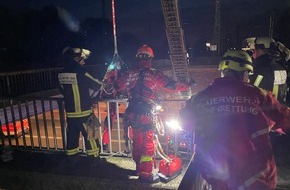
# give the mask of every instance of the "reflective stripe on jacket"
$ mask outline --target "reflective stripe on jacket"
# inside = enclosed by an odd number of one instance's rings
[[[287,73],[286,69],[276,62],[274,58],[267,54],[264,54],[254,60],[254,73],[250,78],[251,83],[259,87],[272,92],[277,98],[280,102],[285,102],[286,100],[287,90],[287,86],[288,86],[286,82],[287,80]]]
[[[60,72],[58,77],[60,85],[61,85],[64,97],[66,113],[68,118],[75,118],[89,116],[91,112],[92,103],[90,95],[90,89],[96,89],[99,85],[98,80],[93,78],[82,66],[77,66],[73,68],[65,68]]]

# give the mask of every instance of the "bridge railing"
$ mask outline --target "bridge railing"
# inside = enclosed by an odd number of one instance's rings
[[[55,89],[59,87],[58,76],[59,73],[62,68],[50,68],[46,69],[31,70],[23,71],[18,71],[12,72],[0,73],[0,98],[8,98],[22,96],[32,94],[38,92]],[[106,69],[106,65],[88,65],[84,67],[88,67],[90,71],[95,74],[94,77],[98,78],[102,78]]]
[[[8,146],[13,148],[24,149],[51,150],[64,150],[65,138],[65,114],[63,100],[62,98],[30,98],[18,98],[2,99],[1,102],[0,113],[1,125],[0,134],[2,131],[1,140],[2,146]]]
[[[24,71],[10,72],[4,73],[0,73],[0,97],[15,97],[21,95],[29,94],[35,92],[36,92],[53,89],[58,87],[58,74],[61,68],[53,68],[49,69],[34,70]]]
[[[64,102],[62,97],[48,97],[44,98],[30,97],[22,97],[18,98],[2,99],[0,103],[3,105],[0,108],[0,120],[2,124],[0,131],[1,140],[0,145],[14,149],[18,149],[30,151],[32,150],[48,152],[56,151],[63,152],[66,150],[66,119],[65,115]],[[97,130],[97,136],[101,143],[101,154],[112,156],[112,155],[127,156],[126,152],[128,151],[125,145],[124,135],[123,116],[125,110],[128,104],[126,99],[111,99],[109,100],[102,100],[97,102],[93,105],[95,114],[102,125]],[[112,123],[108,122],[109,143],[108,150],[104,150],[102,144],[104,128],[104,123],[105,117],[109,117],[110,106],[116,106],[117,119]],[[181,105],[183,101],[168,101],[162,103],[166,111],[161,117],[165,118],[176,116],[179,107],[175,105]],[[86,151],[83,138],[80,134],[79,145],[79,151],[85,153]],[[165,135],[161,140],[165,142],[167,137]],[[109,104],[114,101],[117,104]],[[129,145],[131,145],[131,141],[128,141]]]

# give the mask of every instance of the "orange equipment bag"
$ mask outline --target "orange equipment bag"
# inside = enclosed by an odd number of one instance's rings
[[[181,158],[177,157],[174,155],[169,155],[171,162],[168,162],[168,161],[164,159],[160,160],[159,165],[159,172],[166,176],[170,176],[174,175],[179,172],[182,168],[182,162]]]

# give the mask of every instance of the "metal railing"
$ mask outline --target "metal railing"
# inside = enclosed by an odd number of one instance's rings
[[[0,97],[15,97],[21,95],[30,94],[34,92],[36,92],[53,89],[58,87],[58,74],[61,68],[54,68],[50,69],[33,70],[27,71],[21,71],[5,73],[0,73]]]
[[[14,72],[0,73],[0,98],[9,98],[13,97],[26,96],[38,92],[59,88],[58,75],[62,68],[50,68],[48,69],[31,70],[25,71],[18,71]],[[106,69],[106,65],[88,65],[84,67],[87,67],[92,73],[96,74],[93,76],[97,78],[102,78]]]
[[[2,131],[0,146],[4,146],[14,149],[18,149],[30,151],[33,150],[50,152],[53,151],[64,152],[66,149],[66,121],[63,97],[57,97],[37,98],[35,97],[2,99],[0,103],[3,105],[0,108],[0,119],[2,124],[0,132]],[[109,142],[109,148],[106,152],[101,144],[101,154],[110,156],[114,155],[123,156],[127,156],[124,137],[123,118],[123,114],[127,106],[127,99],[112,99],[110,100],[102,100],[94,104],[94,112],[102,125],[98,130],[98,138],[101,143],[103,139],[104,123],[105,118],[110,116],[110,110],[111,102],[115,102],[117,119],[112,123],[108,122]],[[168,112],[162,115],[166,117],[174,115],[180,107],[177,104],[181,106],[180,102],[172,101],[163,102],[163,106]],[[85,153],[84,138],[81,136],[79,140],[79,151]]]
[[[1,102],[2,106],[0,109],[0,119],[2,124],[1,129],[2,133],[1,138],[1,146],[8,146],[12,148],[21,149],[51,151],[65,151],[66,147],[66,122],[63,98],[50,98],[22,97],[24,98],[2,99]],[[118,105],[116,113],[120,113],[120,108],[122,113],[127,104],[127,100],[109,100],[107,101],[97,102],[94,107],[95,108],[94,112],[102,125],[99,129],[99,139],[102,141],[104,118],[109,115],[110,105],[109,102],[114,102]],[[109,123],[110,151],[106,153],[113,154],[121,154],[125,148],[122,145],[122,139],[121,120],[118,114],[115,132],[113,137],[111,128],[116,123]],[[85,152],[84,140],[82,136],[80,138],[80,151]],[[112,142],[118,145],[113,146]]]
[[[7,146],[15,148],[25,149],[29,149],[64,150],[65,138],[65,114],[63,102],[62,98],[17,98],[13,99],[1,99],[0,117],[2,125],[1,128],[2,133],[1,137],[1,143],[3,146]]]

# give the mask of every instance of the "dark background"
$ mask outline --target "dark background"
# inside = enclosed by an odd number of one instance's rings
[[[111,8],[111,0],[20,0],[0,0],[0,65],[2,71],[57,67],[63,66],[59,60],[63,48],[67,46],[83,47],[91,50],[92,54],[88,64],[104,64],[110,62],[114,53],[114,47]],[[228,49],[241,47],[242,40],[247,37],[258,36],[269,36],[270,16],[274,14],[274,40],[283,42],[288,48],[290,44],[290,0],[221,0],[221,54]],[[156,59],[167,59],[169,50],[165,30],[165,25],[160,0],[115,0],[116,21],[117,25],[118,53],[125,62],[130,63],[134,61],[134,57],[138,47],[143,44],[148,44],[153,48]],[[179,0],[181,25],[184,31],[187,50],[191,57],[200,57],[211,56],[214,54],[206,49],[205,43],[213,40],[215,0]]]

